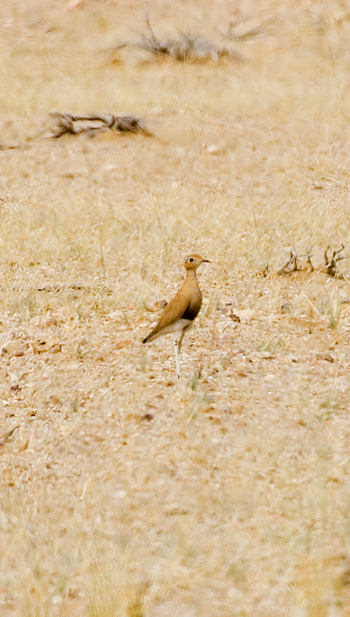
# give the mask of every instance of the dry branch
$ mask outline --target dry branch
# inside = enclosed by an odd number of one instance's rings
[[[329,245],[326,249],[324,254],[325,262],[325,270],[328,275],[337,278],[344,278],[343,274],[341,273],[337,264],[340,261],[348,257],[340,255],[345,248],[344,244],[342,242],[341,248],[333,251],[331,258],[330,259],[328,255]]]
[[[310,272],[314,272],[314,268],[313,264],[311,260],[311,255],[312,254],[308,253],[305,255],[305,259],[309,266],[309,270]]]
[[[84,133],[91,137],[98,132],[109,130],[115,132],[121,133],[125,132],[136,133],[142,133],[149,136],[152,135],[147,129],[143,120],[135,115],[117,116],[110,114],[101,116],[93,114],[82,116],[78,116],[66,113],[54,112],[50,114],[56,121],[56,127],[53,129],[51,137],[58,138],[66,134],[76,135]]]
[[[291,250],[290,253],[288,260],[277,270],[277,274],[281,275],[284,274],[284,275],[298,270],[298,257],[295,251]]]

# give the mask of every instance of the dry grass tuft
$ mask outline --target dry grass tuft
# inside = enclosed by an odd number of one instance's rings
[[[169,57],[174,59],[179,62],[199,63],[208,61],[217,62],[222,59],[235,60],[237,61],[242,59],[240,55],[235,51],[227,47],[221,47],[201,36],[191,34],[182,32],[175,38],[160,40],[155,34],[151,26],[149,18],[147,18],[146,23],[148,30],[148,34],[142,36],[140,41],[134,43],[128,42],[118,45],[115,49],[117,50],[129,47],[140,49],[156,57]],[[253,32],[247,32],[245,36],[255,36]],[[228,37],[232,39],[232,33],[230,29]]]

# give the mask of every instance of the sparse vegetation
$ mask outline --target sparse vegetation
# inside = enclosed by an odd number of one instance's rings
[[[66,11],[67,2],[51,0],[15,0],[0,3],[1,41],[0,103],[1,107],[0,274],[0,617],[348,617],[350,610],[349,499],[350,443],[349,260],[343,259],[349,252],[349,10],[342,1],[295,3],[250,0],[241,5],[224,0],[213,3],[198,0],[152,5],[152,25],[161,38],[172,38],[174,32],[194,32],[213,42],[230,22],[247,25],[230,33],[234,37],[261,26],[244,44],[244,62],[110,62],[103,50],[144,30],[144,3],[86,1],[73,11]],[[213,262],[199,277],[204,299],[198,322],[183,344],[183,378],[177,384],[171,338],[158,339],[148,350],[140,342],[181,281],[183,257],[195,250]],[[147,119],[155,134],[153,140],[126,133],[122,139],[111,130],[97,131],[94,138],[45,139],[42,128],[50,113],[58,109],[86,118],[91,110],[103,118],[107,109]],[[286,276],[277,274],[284,252],[292,247],[299,267]],[[342,278],[326,274],[333,261]]]
[[[277,269],[277,274],[281,275],[285,275],[305,269],[310,272],[315,272],[315,269],[312,262],[312,254],[309,252],[304,255],[299,255],[294,249],[290,251],[289,256],[285,263]],[[324,258],[325,264],[317,268],[318,271],[323,271],[330,276],[338,278],[344,278],[344,276],[338,265],[340,261],[350,258],[347,256],[341,255],[345,248],[343,243],[340,249],[333,250],[333,251],[330,257],[328,253],[330,246],[327,247],[324,253]]]

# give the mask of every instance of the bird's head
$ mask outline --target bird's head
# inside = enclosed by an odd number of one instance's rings
[[[187,271],[188,270],[195,270],[203,263],[210,263],[210,261],[206,259],[204,259],[199,255],[197,254],[193,254],[186,257],[184,265]]]

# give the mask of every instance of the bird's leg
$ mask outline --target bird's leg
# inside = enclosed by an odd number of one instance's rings
[[[175,343],[175,355],[176,371],[178,379],[180,378],[180,357],[179,340],[181,340],[177,337],[176,336]]]
[[[176,367],[177,377],[180,378],[180,361],[181,355],[180,357],[181,346],[184,335],[185,330],[183,330],[179,336],[175,341],[175,355]]]

